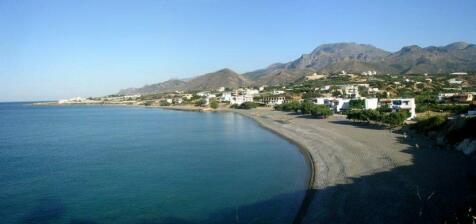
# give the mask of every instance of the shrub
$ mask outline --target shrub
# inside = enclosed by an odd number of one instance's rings
[[[312,110],[313,106],[316,106],[313,103],[306,101],[302,103],[301,102],[300,109],[301,113],[306,114],[310,114],[311,112],[311,108]]]
[[[207,103],[208,102],[204,99],[201,99],[195,102],[195,106],[201,106],[201,107],[206,105]]]
[[[314,117],[323,117],[325,118],[333,114],[333,113],[330,108],[324,105],[313,105],[310,110],[311,115]]]
[[[410,117],[411,115],[409,111],[403,110],[395,112],[381,112],[377,110],[362,110],[360,111],[352,111],[347,114],[347,119],[354,120],[364,121],[368,122],[373,121],[382,123],[387,124],[391,126],[395,126],[402,125],[406,119]]]
[[[169,106],[172,104],[170,103],[165,100],[161,100],[160,102],[160,106]]]
[[[153,101],[145,101],[144,104],[144,106],[151,106],[153,103]]]
[[[219,105],[218,102],[219,101],[213,100],[211,101],[210,102],[210,107],[214,109],[217,109]]]
[[[253,102],[245,102],[240,105],[235,104],[231,106],[232,108],[239,109],[250,109],[258,107],[258,104],[257,104]]]
[[[413,125],[412,128],[420,132],[424,132],[435,131],[441,128],[445,123],[447,119],[443,116],[434,116],[423,120],[422,120]]]
[[[349,108],[352,109],[364,109],[365,107],[365,100],[350,100],[349,103]]]

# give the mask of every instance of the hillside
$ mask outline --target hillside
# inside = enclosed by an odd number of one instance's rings
[[[476,45],[460,42],[456,42],[439,48],[434,46],[423,48],[415,45],[404,47],[399,51],[392,53],[383,50],[370,45],[351,43],[347,43],[325,44],[318,47],[308,54],[304,54],[296,60],[286,63],[276,63],[266,68],[243,74],[246,77],[260,83],[270,83],[271,77],[292,73],[302,76],[310,70],[322,73],[335,73],[345,70],[349,72],[359,73],[370,70],[374,70],[381,74],[386,73],[408,74],[415,73],[447,73],[461,71],[476,71]],[[287,77],[288,80],[298,79],[300,77]]]
[[[445,46],[439,47],[432,46],[423,48],[416,45],[404,47],[400,50],[392,53],[367,44],[345,43],[325,44],[318,47],[308,54],[304,54],[295,60],[285,63],[275,63],[266,68],[257,70],[240,75],[229,69],[224,69],[185,80],[172,80],[139,88],[122,89],[119,94],[131,94],[136,93],[140,94],[166,92],[178,90],[209,90],[216,89],[222,86],[232,88],[255,85],[274,85],[290,83],[301,79],[305,76],[315,72],[327,74],[337,73],[343,70],[353,73],[360,73],[365,71],[374,70],[379,74],[385,74],[389,73],[396,74],[429,73],[429,74],[459,72],[476,71],[476,45],[463,42],[456,42]]]
[[[117,93],[123,95],[136,94],[149,94],[166,92],[170,92],[178,90],[214,90],[220,87],[224,87],[237,88],[242,86],[246,86],[252,84],[249,80],[229,69],[223,69],[218,71],[198,76],[190,79],[184,80],[170,80],[163,82],[155,84],[149,85],[139,88],[132,88],[121,90]]]
[[[187,81],[185,88],[187,90],[213,90],[222,87],[236,88],[249,85],[251,84],[249,80],[229,69],[223,69],[218,71],[202,75]]]

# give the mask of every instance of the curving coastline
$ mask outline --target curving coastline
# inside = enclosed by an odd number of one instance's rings
[[[253,119],[261,126],[297,145],[309,163],[311,173],[304,201],[293,223],[435,223],[435,220],[442,221],[454,215],[455,211],[466,205],[468,195],[473,194],[467,186],[472,186],[472,182],[468,178],[468,168],[476,167],[476,162],[456,151],[438,150],[432,144],[419,137],[394,132],[390,130],[366,124],[353,123],[340,116],[334,116],[327,119],[315,119],[302,115],[277,111],[270,108],[260,108],[249,110],[222,108],[215,110],[186,106],[152,107],[171,110],[233,112]]]
[[[474,167],[476,163],[458,152],[438,149],[431,143],[415,135],[400,133],[373,125],[354,123],[340,116],[334,116],[327,119],[315,119],[302,115],[277,111],[270,108],[259,108],[251,110],[219,109],[214,111],[227,112],[234,112],[248,117],[254,120],[261,126],[296,144],[310,162],[311,176],[304,201],[294,223],[424,223],[444,220],[454,215],[454,210],[464,205],[468,196],[473,193],[468,189],[472,182],[468,178],[468,168]],[[191,108],[163,108],[186,110]]]

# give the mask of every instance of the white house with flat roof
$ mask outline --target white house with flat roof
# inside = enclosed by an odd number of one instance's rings
[[[268,96],[270,97],[265,97],[261,98],[260,102],[268,106],[273,106],[282,104],[286,102],[286,98],[283,96]]]
[[[253,102],[253,96],[249,95],[238,95],[236,96],[232,96],[230,102],[231,105],[237,104],[235,105],[241,105],[242,103],[249,102]]]
[[[349,109],[349,105],[350,99],[337,98],[333,97],[318,97],[313,100],[313,103],[317,105],[325,105],[329,107],[336,112],[341,112],[341,111]]]
[[[380,106],[384,105],[388,105],[392,110],[401,110],[399,109],[408,110],[411,114],[411,116],[407,119],[409,120],[415,118],[416,118],[416,108],[415,99],[413,98],[398,98],[394,99],[382,99],[378,102],[380,102]]]
[[[220,98],[221,101],[231,101],[232,97],[233,97],[232,92],[223,92]]]
[[[366,98],[364,99],[365,103],[365,109],[367,110],[372,109],[370,110],[374,110],[378,108],[378,98]]]

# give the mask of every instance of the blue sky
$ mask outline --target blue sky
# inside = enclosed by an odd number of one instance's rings
[[[321,1],[291,0],[287,1],[243,0],[158,0],[150,1],[64,0],[56,1],[0,0],[0,101],[47,100],[81,96],[98,96],[117,92],[120,88],[135,87],[167,80],[171,78],[186,78],[227,67],[241,73],[265,67],[272,63],[290,61],[324,43],[343,42],[353,42],[370,44],[391,51],[399,50],[402,46],[416,44],[421,46],[442,45],[457,41],[476,43],[476,1],[403,0],[387,1]]]

